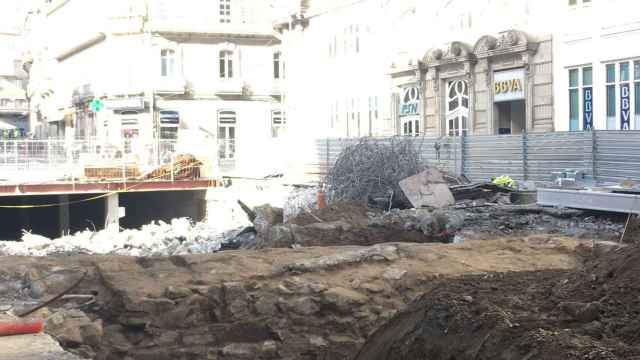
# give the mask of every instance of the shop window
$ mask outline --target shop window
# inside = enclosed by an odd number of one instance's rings
[[[231,0],[219,0],[219,22],[222,23],[230,23],[231,21]]]
[[[174,75],[175,59],[175,51],[170,49],[162,49],[161,52],[161,75],[164,77],[171,77]]]
[[[582,130],[590,130],[594,127],[593,120],[593,79],[591,66],[586,66],[569,70],[569,131],[580,131],[580,121],[582,118]]]
[[[271,128],[272,138],[276,138],[281,137],[285,129],[286,125],[286,118],[285,113],[281,110],[273,110],[271,113]]]
[[[218,113],[218,155],[220,159],[228,159],[226,160],[234,159],[235,155],[236,125],[237,121],[236,112],[232,110],[220,110]]]
[[[233,52],[225,50],[219,52],[219,70],[220,78],[227,79],[233,78]]]
[[[469,104],[469,92],[467,80],[456,80],[448,82],[447,93],[447,97],[446,128],[447,136],[459,136],[466,135],[468,130]]]
[[[605,64],[606,78],[606,84],[607,104],[606,108],[607,116],[607,129],[612,130],[628,130],[635,129],[640,130],[640,94],[640,64],[636,61],[630,62],[625,60],[624,62]]]

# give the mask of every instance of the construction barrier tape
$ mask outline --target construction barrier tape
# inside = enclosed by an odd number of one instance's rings
[[[47,208],[70,205],[92,201],[107,197],[116,194],[129,192],[131,189],[135,189],[138,185],[139,186],[145,183],[141,181],[141,183],[127,187],[125,182],[125,188],[122,190],[118,190],[95,196],[84,199],[72,201],[56,203],[41,204],[25,205],[0,205],[0,209],[24,209],[43,208]],[[197,166],[191,165],[180,167],[176,167],[173,172],[179,172],[179,171],[200,166],[199,162]],[[157,180],[167,176],[167,174],[162,174],[162,175],[146,180],[150,181]]]

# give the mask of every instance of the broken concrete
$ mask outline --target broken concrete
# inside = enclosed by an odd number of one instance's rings
[[[455,201],[448,184],[444,179],[441,172],[434,168],[430,168],[418,174],[407,178],[399,182],[400,187],[414,208],[441,208],[453,205]]]

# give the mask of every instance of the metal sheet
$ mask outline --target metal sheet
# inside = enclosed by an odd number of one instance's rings
[[[631,213],[640,214],[640,195],[623,194],[585,190],[537,189],[537,204],[544,206],[549,206],[606,211],[625,213]]]

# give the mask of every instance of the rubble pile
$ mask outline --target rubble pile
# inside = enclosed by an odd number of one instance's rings
[[[393,138],[384,141],[364,138],[356,144],[345,148],[340,154],[327,177],[326,182],[329,187],[331,196],[335,201],[368,204],[373,207],[385,209],[410,207],[409,201],[399,186],[400,181],[419,172],[425,167],[421,165],[418,150],[409,138]]]
[[[210,253],[219,250],[224,239],[230,235],[222,233],[205,222],[193,223],[188,218],[177,218],[168,223],[160,221],[143,226],[139,229],[123,230],[117,233],[108,230],[96,231],[88,230],[59,238],[53,239],[27,232],[22,236],[22,241],[12,242],[0,242],[0,255],[35,256],[43,256],[61,254],[68,254],[146,256],[167,256],[187,254]]]

